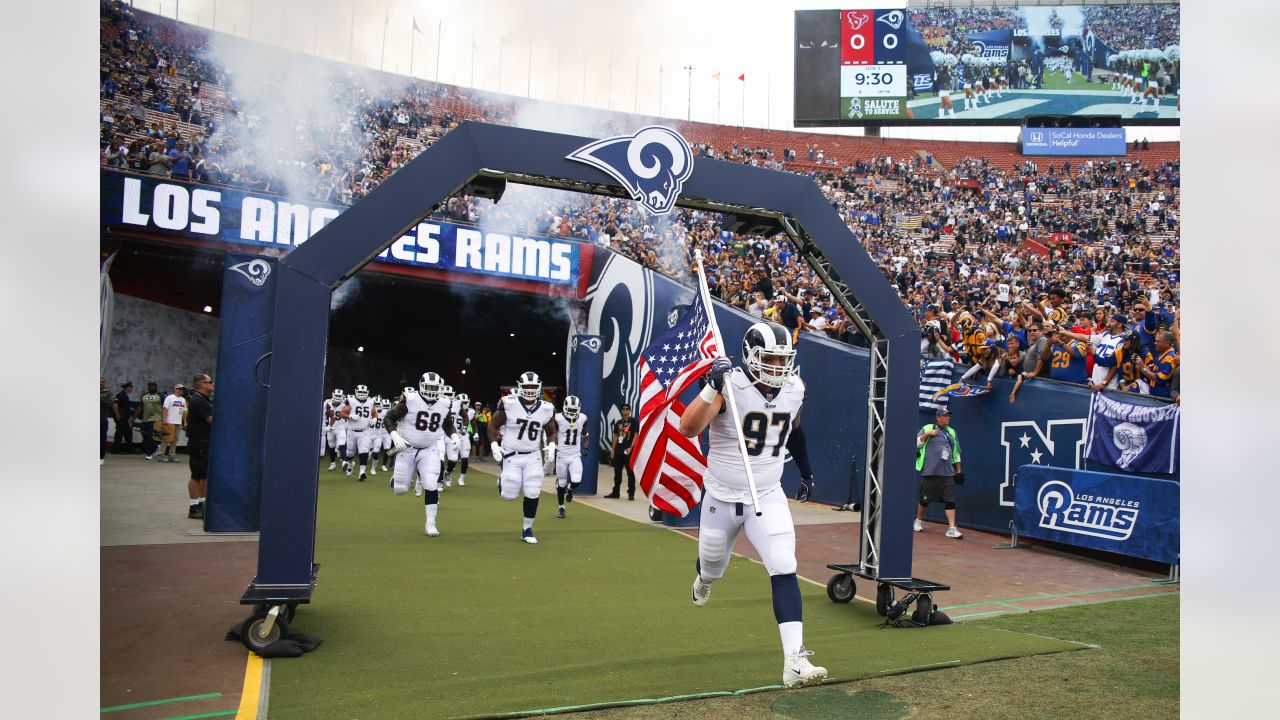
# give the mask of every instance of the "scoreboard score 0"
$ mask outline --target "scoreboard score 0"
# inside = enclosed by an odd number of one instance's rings
[[[856,120],[868,117],[900,118],[905,116],[905,103],[907,96],[907,56],[903,33],[906,20],[904,10],[841,10],[840,85],[840,105],[843,117]]]

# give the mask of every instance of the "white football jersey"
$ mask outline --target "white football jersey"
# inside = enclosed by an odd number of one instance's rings
[[[417,393],[413,393],[404,398],[407,411],[406,416],[400,419],[396,430],[405,441],[419,449],[434,446],[443,435],[445,422],[449,411],[449,403],[441,398],[429,403]]]
[[[734,368],[723,392],[733,392],[757,490],[760,495],[779,485],[787,453],[785,445],[803,404],[805,386],[796,375],[770,399],[766,398],[741,368]],[[750,502],[750,493],[731,415],[726,400],[725,409],[710,422],[709,445],[705,490],[714,497],[724,502]]]
[[[570,453],[577,456],[581,452],[582,437],[586,428],[585,418],[580,412],[574,421],[569,421],[562,412],[553,415],[557,426],[557,453],[562,454]]]
[[[541,449],[541,436],[544,425],[551,419],[555,411],[552,405],[540,399],[527,409],[517,398],[505,397],[502,401],[502,406],[506,419],[503,429],[501,448],[507,452],[527,452]]]
[[[326,417],[327,418],[330,411],[333,415],[335,421],[336,421],[334,426],[345,426],[345,422],[342,418],[338,416],[339,411],[346,400],[336,402],[331,398],[325,401]]]
[[[373,417],[376,411],[376,405],[370,397],[363,401],[359,401],[354,397],[347,397],[346,404],[350,409],[350,415],[347,421],[348,429],[357,430],[363,430],[368,428]]]

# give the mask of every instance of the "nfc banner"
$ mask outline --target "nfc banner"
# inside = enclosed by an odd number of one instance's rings
[[[1014,520],[1018,534],[1071,545],[1096,549],[1173,565],[1178,563],[1180,548],[1179,510],[1180,487],[1176,481],[1049,467],[1033,464],[1019,467]]]
[[[282,250],[301,244],[346,208],[338,206],[294,202],[283,198],[233,189],[133,176],[106,170],[101,173],[101,220],[103,225],[122,225],[161,234]],[[405,265],[567,285],[577,284],[581,248],[576,242],[506,233],[426,220],[377,256],[380,261]]]
[[[1025,128],[1021,130],[1022,151],[1023,155],[1042,156],[1123,156],[1127,154],[1126,136],[1123,128]]]

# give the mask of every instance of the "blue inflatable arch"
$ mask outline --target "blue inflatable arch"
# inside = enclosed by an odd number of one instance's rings
[[[314,561],[319,462],[316,441],[322,426],[317,404],[325,395],[323,384],[331,293],[449,198],[461,191],[497,199],[506,181],[630,199],[622,184],[604,171],[566,157],[595,140],[520,128],[464,122],[283,258],[278,264],[263,464],[258,572],[241,601],[247,604],[294,605],[310,601],[318,567]],[[746,234],[786,233],[871,344],[863,522],[858,565],[865,574],[890,581],[911,578],[912,523],[916,502],[913,464],[919,381],[919,329],[894,290],[813,181],[800,175],[698,157],[675,205],[733,214],[735,229]]]

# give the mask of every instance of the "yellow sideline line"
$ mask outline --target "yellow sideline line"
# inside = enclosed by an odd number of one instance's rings
[[[259,711],[262,675],[262,658],[253,652],[249,652],[246,667],[241,700],[235,720],[257,720]]]

